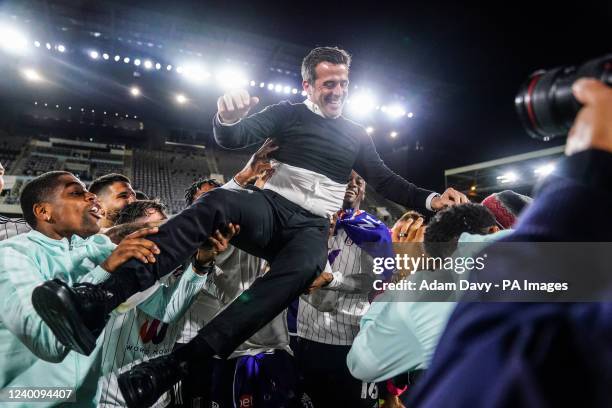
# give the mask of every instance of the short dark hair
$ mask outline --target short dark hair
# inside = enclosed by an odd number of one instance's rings
[[[59,184],[59,177],[66,175],[74,176],[72,173],[65,171],[52,171],[43,174],[29,181],[22,189],[20,195],[20,204],[24,219],[32,228],[36,228],[37,222],[33,208],[35,204],[50,200],[51,195],[54,193]]]
[[[216,179],[212,178],[200,178],[185,190],[185,200],[187,207],[193,203],[195,195],[198,189],[199,189],[205,184],[209,184],[215,187],[221,187],[221,185]]]
[[[350,69],[351,57],[348,52],[337,47],[317,47],[310,51],[304,58],[302,62],[301,72],[303,80],[312,84],[316,79],[316,66],[322,62],[328,62],[334,64],[344,64]]]
[[[148,210],[153,209],[165,215],[166,215],[167,206],[157,200],[139,200],[126,205],[119,213],[115,225],[117,225],[135,222],[136,219],[140,217],[146,216]]]
[[[139,200],[149,200],[149,199],[148,195],[143,192],[139,190],[136,190],[135,193],[136,199]]]
[[[437,213],[431,220],[427,226],[424,238],[424,244],[425,250],[429,256],[436,257],[449,257],[457,248],[458,237],[465,232],[473,234],[482,234],[486,233],[488,228],[496,226],[495,218],[489,210],[481,204],[467,203],[448,208]]]
[[[90,185],[88,189],[91,192],[97,195],[99,194],[109,186],[116,182],[122,182],[126,183],[131,184],[131,182],[129,178],[121,174],[115,173],[111,173],[100,177],[94,180]]]

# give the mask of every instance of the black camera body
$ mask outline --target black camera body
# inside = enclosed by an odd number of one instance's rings
[[[555,68],[548,71],[543,70],[535,71],[521,87],[515,99],[515,106],[520,119],[528,134],[534,138],[546,141],[553,137],[566,135],[573,123],[577,113],[580,109],[581,105],[572,94],[572,85],[577,79],[586,77],[595,78],[612,87],[612,53],[605,56],[591,60],[579,66],[564,66]]]

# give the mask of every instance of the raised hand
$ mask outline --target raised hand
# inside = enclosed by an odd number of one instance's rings
[[[218,98],[217,103],[219,119],[224,124],[232,124],[237,122],[248,114],[251,108],[258,104],[259,98],[250,96],[246,90],[234,90]]]
[[[434,197],[431,202],[431,207],[434,211],[438,211],[448,207],[460,204],[468,203],[469,201],[466,195],[452,188],[447,188],[441,196]]]
[[[153,263],[156,261],[155,256],[161,252],[154,242],[143,238],[144,237],[158,232],[158,227],[148,228],[139,230],[129,235],[123,239],[107,259],[102,263],[101,267],[110,273],[114,272],[122,264],[133,258],[137,259],[144,263]]]
[[[245,166],[240,172],[236,174],[234,178],[239,185],[244,186],[258,177],[265,175],[269,178],[272,175],[273,171],[269,156],[272,152],[276,151],[279,147],[273,139],[267,139],[258,150],[258,151],[254,153]]]

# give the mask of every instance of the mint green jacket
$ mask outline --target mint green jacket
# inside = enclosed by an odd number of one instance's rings
[[[428,367],[440,337],[456,304],[449,301],[432,302],[420,301],[408,301],[402,292],[388,291],[378,297],[360,321],[360,329],[347,356],[347,366],[354,377],[367,382],[379,382],[407,372]],[[459,239],[459,244],[463,244],[453,256],[473,256],[492,243],[511,234],[513,230],[503,230],[490,235],[462,234]],[[408,279],[419,279],[419,271]]]
[[[98,283],[111,276],[99,266],[110,254],[115,247],[105,235],[95,235],[85,240],[75,235],[70,239],[55,240],[33,230],[4,241],[0,242],[0,389],[7,387],[68,387],[76,389],[77,406],[95,406],[95,397],[98,379],[100,375],[100,344],[90,356],[84,356],[67,349],[60,343],[34,310],[31,301],[32,290],[38,285],[50,279],[59,278],[71,284],[78,282]],[[35,403],[29,402],[17,403],[13,402],[9,404],[12,408],[31,406],[42,407],[53,406],[58,403],[49,402]]]
[[[115,325],[108,329],[90,356],[84,356],[67,349],[60,343],[34,310],[31,301],[31,295],[34,288],[45,281],[59,277],[71,285],[77,282],[99,283],[111,276],[100,265],[116,247],[106,235],[95,235],[86,239],[75,236],[70,240],[55,240],[33,230],[28,233],[0,242],[0,389],[8,387],[69,387],[76,390],[76,403],[70,406],[85,407],[98,406],[99,392],[98,382],[104,374],[109,375],[108,368],[103,361],[103,357],[111,361],[116,359],[116,354],[123,356],[121,332],[132,333],[128,330],[115,332]],[[147,290],[134,295],[112,313],[111,323],[120,318],[124,321],[136,313],[129,313],[135,306],[147,315],[165,322],[179,320],[206,282],[206,276],[198,276],[189,268],[184,274],[170,285],[159,283]],[[10,407],[47,407],[60,405],[56,402],[10,402]],[[120,360],[126,364],[132,361],[124,357]]]

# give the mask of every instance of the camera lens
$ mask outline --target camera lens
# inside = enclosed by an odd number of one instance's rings
[[[571,86],[578,78],[589,77],[598,79],[612,86],[612,54],[588,62],[579,67],[572,66],[560,67],[547,71],[540,70],[533,73],[521,87],[515,99],[515,107],[522,123],[529,135],[537,139],[548,140],[553,137],[567,134],[581,105],[573,96]]]

